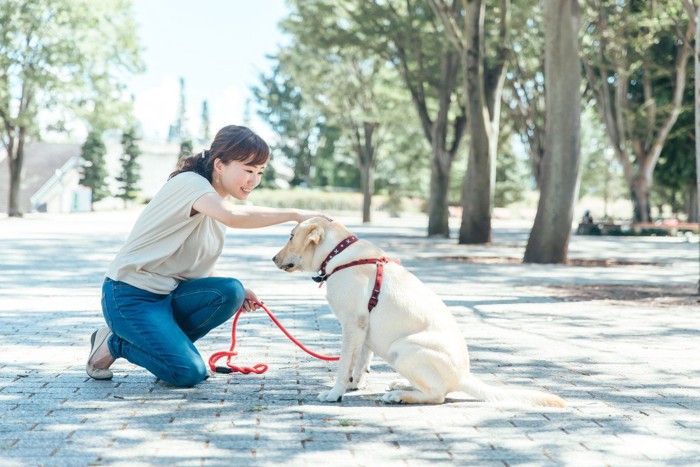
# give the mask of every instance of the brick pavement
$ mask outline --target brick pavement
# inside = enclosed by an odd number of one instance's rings
[[[0,466],[161,465],[429,465],[700,465],[700,365],[698,357],[700,318],[697,307],[601,300],[562,301],[546,286],[576,284],[694,285],[698,276],[698,245],[675,239],[572,238],[571,256],[655,260],[667,265],[596,268],[443,262],[436,257],[453,255],[520,256],[528,230],[509,224],[497,225],[494,247],[458,247],[453,240],[425,239],[421,219],[381,220],[371,227],[347,222],[357,233],[378,243],[434,288],[451,308],[469,344],[473,371],[489,383],[543,388],[565,397],[571,406],[565,410],[489,405],[456,393],[440,406],[385,406],[376,400],[397,374],[377,359],[367,388],[351,394],[340,404],[318,403],[316,393],[331,384],[335,365],[312,359],[292,345],[261,312],[241,318],[238,348],[242,365],[266,361],[271,369],[264,375],[215,375],[193,389],[172,388],[122,359],[114,365],[115,377],[110,383],[90,380],[84,371],[89,335],[102,321],[99,305],[100,278],[134,221],[134,213],[96,214],[0,219]],[[292,333],[317,352],[338,354],[340,328],[325,304],[323,293],[305,275],[276,272],[269,259],[286,240],[290,225],[256,231],[230,231],[220,269],[240,277],[259,293]],[[229,327],[220,328],[197,343],[204,357],[229,346]]]

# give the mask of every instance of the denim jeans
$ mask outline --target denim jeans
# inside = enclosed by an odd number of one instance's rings
[[[157,377],[175,386],[191,387],[205,379],[207,375],[207,367],[194,345],[195,341],[231,318],[241,306],[245,298],[245,289],[237,279],[220,277],[210,277],[181,282],[174,291],[166,295],[158,294],[140,289],[123,282],[105,279],[102,290],[102,306],[104,317],[113,334],[108,341],[108,347],[113,357],[125,359],[148,370]]]

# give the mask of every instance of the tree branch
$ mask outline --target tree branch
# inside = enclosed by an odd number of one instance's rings
[[[466,46],[466,39],[463,34],[461,29],[457,24],[454,17],[454,14],[457,9],[458,0],[453,0],[452,9],[445,0],[429,0],[430,5],[436,15],[441,21],[447,33],[448,38],[460,53],[460,54],[464,53]]]

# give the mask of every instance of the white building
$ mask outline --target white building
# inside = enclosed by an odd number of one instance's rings
[[[20,192],[20,209],[25,212],[77,212],[89,210],[91,197],[89,189],[79,186],[81,160],[80,158],[81,144],[71,143],[51,143],[35,142],[26,145],[23,169],[23,179]],[[138,186],[140,193],[139,201],[149,201],[165,182],[175,167],[179,150],[179,144],[167,144],[139,142],[139,146],[142,152],[138,159],[141,177]],[[122,154],[122,147],[119,141],[106,141],[107,150],[106,163],[109,176],[108,182],[111,192],[117,194],[118,185],[115,179],[120,173],[120,158]],[[0,154],[0,213],[8,213],[9,185],[9,167],[6,151],[2,150]],[[97,203],[97,209],[121,208],[125,205],[122,200],[115,198],[110,198]]]

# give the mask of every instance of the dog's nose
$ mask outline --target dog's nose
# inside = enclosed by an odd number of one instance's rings
[[[272,261],[276,263],[277,261],[277,256],[275,255],[272,259]]]

